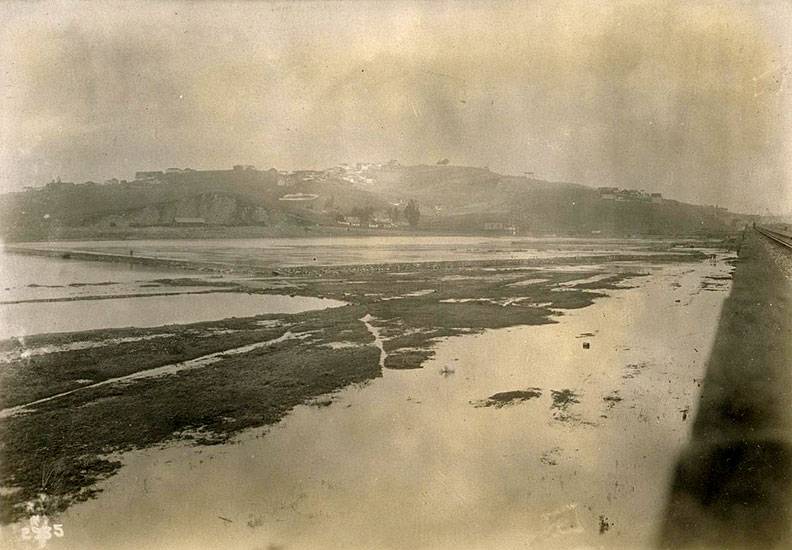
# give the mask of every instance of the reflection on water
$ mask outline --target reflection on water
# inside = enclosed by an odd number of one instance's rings
[[[420,370],[386,371],[381,379],[337,393],[329,407],[298,406],[281,424],[242,436],[235,444],[200,448],[178,445],[162,450],[137,451],[123,456],[126,468],[106,482],[100,498],[73,506],[61,519],[69,536],[53,542],[53,548],[220,548],[566,548],[583,546],[648,546],[657,530],[674,460],[689,432],[689,416],[695,414],[698,390],[725,291],[701,292],[702,276],[724,273],[723,266],[668,266],[637,282],[638,288],[617,291],[592,306],[563,315],[559,324],[496,330],[446,339],[436,346],[436,355]],[[531,398],[512,400],[500,407],[480,405],[490,397],[513,391],[531,392]]]
[[[130,294],[138,294],[163,292],[162,286],[154,286],[153,280],[176,278],[196,278],[202,275],[188,272],[158,269],[133,263],[123,262],[119,263],[71,260],[53,257],[40,257],[0,252],[0,303],[25,300],[40,300]],[[169,288],[167,292],[203,290],[207,288],[196,283],[194,287]]]
[[[226,292],[219,293],[125,298],[112,298],[97,300],[8,304],[0,304],[0,340],[11,337],[53,332],[68,332],[107,328],[134,327],[152,327],[171,324],[184,324],[235,317],[243,317],[274,313],[294,313],[343,305],[341,301],[309,297],[247,294]]]
[[[245,265],[261,267],[381,263],[489,259],[520,259],[570,257],[581,255],[624,255],[628,254],[651,255],[657,253],[655,248],[671,247],[672,242],[637,239],[552,239],[517,237],[464,237],[456,236],[438,237],[412,236],[408,237],[369,236],[365,237],[286,238],[106,241],[41,243],[19,244],[24,247],[76,251],[127,256],[131,251],[138,257]]]
[[[112,296],[205,292],[214,288],[196,282],[195,286],[181,285],[177,287],[162,286],[152,282],[160,279],[187,278],[207,278],[206,274],[157,269],[132,263],[96,262],[0,253],[0,339],[50,332],[67,332],[107,328],[132,327],[150,327],[171,324],[180,324],[272,313],[293,313],[342,305],[339,301],[297,296],[255,295],[232,293],[191,294],[180,296],[142,296],[118,298]],[[27,300],[42,300],[30,303],[4,303]],[[82,300],[101,296],[102,300]],[[51,303],[43,300],[69,300]]]
[[[60,286],[68,285],[72,283],[135,282],[133,281],[186,276],[179,272],[169,271],[133,263],[95,262],[74,260],[51,257],[42,257],[0,252],[0,283],[3,288],[30,284]]]

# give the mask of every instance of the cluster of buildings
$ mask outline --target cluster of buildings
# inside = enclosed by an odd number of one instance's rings
[[[67,190],[80,187],[89,187],[98,185],[97,183],[90,181],[78,184],[73,182],[60,181],[62,180],[58,178],[47,183],[44,187],[45,190],[52,191]],[[36,191],[41,189],[33,186],[24,186],[24,191]]]
[[[277,185],[283,187],[289,187],[296,183],[313,181],[318,182],[334,179],[343,181],[353,184],[372,184],[376,182],[372,172],[379,170],[385,171],[397,169],[400,165],[397,160],[392,160],[387,163],[359,163],[352,165],[344,163],[325,170],[306,170],[286,171],[270,169],[278,174]],[[193,176],[197,177],[216,176],[246,176],[259,171],[254,165],[239,164],[234,166],[229,170],[197,170],[188,167],[184,168],[172,167],[162,170],[144,170],[135,172],[134,178],[130,181],[113,178],[106,180],[104,184],[119,184],[136,187],[165,184]],[[62,182],[58,179],[49,183],[44,187],[48,190],[62,189],[78,185],[70,182]],[[25,190],[36,190],[33,186]],[[92,182],[86,183],[93,185],[98,185]]]
[[[373,184],[375,180],[369,172],[372,170],[380,169],[383,165],[374,163],[359,163],[352,165],[344,163],[328,169],[323,172],[328,178],[334,178],[354,184]]]
[[[598,190],[600,199],[621,202],[631,201],[642,202],[649,202],[658,204],[663,202],[663,198],[661,193],[648,193],[643,190],[622,189],[615,187],[599,187]]]
[[[338,225],[355,228],[391,229],[409,225],[404,221],[396,224],[387,213],[375,213],[369,219],[365,219],[359,216],[342,216],[337,221]]]
[[[483,226],[484,231],[492,232],[505,233],[509,235],[516,235],[518,231],[516,226],[513,224],[505,222],[486,222]]]

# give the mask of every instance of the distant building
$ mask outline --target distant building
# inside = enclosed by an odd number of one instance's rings
[[[139,171],[135,173],[135,180],[149,180],[156,179],[160,177],[164,174],[162,171]]]
[[[361,218],[356,216],[346,216],[338,221],[339,224],[351,227],[361,227]]]
[[[636,201],[639,202],[662,202],[662,195],[657,193],[649,194],[643,190],[627,189],[622,189],[615,187],[599,187],[598,192],[601,200],[610,200],[620,202]]]
[[[617,200],[619,192],[619,189],[615,187],[599,187],[598,190],[600,198],[604,200]]]
[[[487,222],[485,223],[484,224],[484,230],[491,231],[501,231],[505,229],[506,225],[505,223],[501,222]]]
[[[627,200],[638,201],[649,201],[649,196],[644,192],[640,190],[625,189],[625,190],[620,191],[620,195],[624,196]]]
[[[396,227],[390,215],[386,213],[382,212],[375,212],[372,217],[370,227],[383,228],[391,228]]]
[[[493,231],[504,232],[513,235],[517,234],[517,228],[513,225],[508,223],[502,222],[486,222],[484,225],[484,231]]]
[[[70,188],[74,188],[76,183],[70,182],[63,182],[58,178],[46,184],[45,188],[48,190],[60,190]]]

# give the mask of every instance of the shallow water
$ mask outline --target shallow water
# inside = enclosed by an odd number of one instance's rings
[[[237,317],[246,317],[263,314],[294,313],[343,305],[345,303],[335,300],[301,296],[265,295],[224,292],[216,292],[207,294],[183,294],[167,296],[153,296],[55,302],[0,304],[0,339],[44,333],[81,331],[108,328],[133,327],[151,327],[174,324],[183,324]]]
[[[383,378],[336,393],[329,407],[299,406],[277,426],[240,435],[236,443],[217,447],[174,446],[127,453],[120,473],[102,484],[104,491],[98,499],[75,505],[60,518],[66,537],[51,541],[52,548],[364,548],[564,548],[602,546],[650,547],[661,517],[674,461],[688,434],[726,289],[702,292],[703,276],[728,273],[728,266],[704,263],[663,267],[589,307],[562,315],[558,324],[504,329],[446,339],[436,345],[436,355],[419,370],[385,371]],[[538,388],[542,395],[500,408],[480,405],[495,393]],[[360,321],[374,329],[377,320],[367,317]]]
[[[125,327],[148,327],[176,323],[187,323],[267,313],[291,313],[334,305],[309,298],[266,297],[224,294],[194,294],[218,289],[201,283],[210,275],[193,271],[153,268],[133,263],[87,261],[0,252],[0,339],[42,333]],[[228,264],[266,266],[319,264],[329,265],[380,262],[491,259],[572,258],[582,255],[636,254],[650,256],[658,252],[653,248],[662,241],[599,239],[545,239],[502,237],[386,237],[303,239],[245,239],[174,241],[144,240],[29,243],[30,247],[127,255],[131,249],[136,255]],[[153,281],[185,277],[197,279],[195,285],[166,286]],[[244,281],[245,285],[271,287],[284,283],[269,281]],[[123,296],[183,293],[188,296],[127,297]],[[586,266],[556,265],[551,270],[576,270]],[[213,276],[215,280],[238,284],[239,278]]]
[[[0,250],[0,285],[3,289],[16,286],[24,286],[29,284],[62,286],[73,283],[136,282],[134,281],[190,276],[184,272],[154,268],[136,263],[97,262],[7,253]],[[47,243],[38,243],[43,246]]]
[[[260,268],[286,266],[327,265],[489,259],[519,259],[572,257],[580,255],[623,255],[628,254],[653,255],[658,252],[650,248],[658,243],[671,246],[671,242],[636,239],[580,239],[560,238],[427,236],[364,236],[358,237],[226,239],[176,240],[82,241],[47,243],[19,243],[24,247],[79,251],[127,256],[131,250],[136,256],[173,260],[196,261],[255,266]]]

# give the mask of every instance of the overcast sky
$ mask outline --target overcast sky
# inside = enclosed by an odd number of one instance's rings
[[[153,2],[101,3],[4,3],[0,23],[0,191],[42,184],[56,176],[72,181],[129,178],[137,170],[173,167],[220,168],[239,163],[283,169],[328,167],[343,162],[400,160],[403,164],[432,163],[447,156],[453,164],[484,166],[511,175],[530,171],[545,179],[646,189],[691,202],[723,205],[738,211],[792,212],[792,90],[789,67],[792,44],[792,9],[787,2],[602,2],[464,3],[203,3]]]

